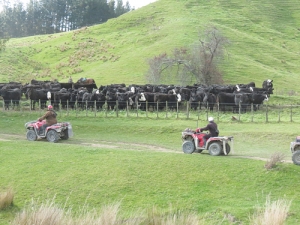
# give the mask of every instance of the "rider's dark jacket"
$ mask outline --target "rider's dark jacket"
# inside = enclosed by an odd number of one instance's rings
[[[201,132],[207,130],[209,130],[209,132],[211,135],[211,137],[217,137],[219,133],[217,125],[214,121],[211,121],[206,127],[202,128],[200,128],[200,130]]]

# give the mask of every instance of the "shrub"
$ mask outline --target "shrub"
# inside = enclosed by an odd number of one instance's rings
[[[277,152],[277,153],[272,154],[270,160],[267,161],[265,165],[265,168],[268,169],[268,170],[276,167],[277,163],[282,162],[282,161],[284,158],[285,157],[283,153],[281,153]]]
[[[1,210],[13,204],[14,194],[12,189],[10,187],[6,192],[2,193],[0,193],[0,210]]]

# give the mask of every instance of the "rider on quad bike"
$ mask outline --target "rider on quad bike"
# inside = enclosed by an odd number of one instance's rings
[[[39,135],[44,135],[44,133],[47,127],[53,125],[53,124],[57,124],[57,120],[56,118],[57,114],[56,113],[53,109],[53,106],[52,105],[48,105],[48,109],[47,111],[42,117],[38,118],[38,121],[43,122],[41,121],[46,120],[46,123],[40,127],[39,131]]]
[[[202,128],[199,128],[195,131],[198,132],[207,131],[208,129],[209,133],[203,136],[204,145],[206,145],[206,141],[210,138],[213,137],[217,137],[219,134],[218,126],[217,125],[214,121],[214,118],[213,117],[209,117],[208,120],[209,122],[206,127]]]

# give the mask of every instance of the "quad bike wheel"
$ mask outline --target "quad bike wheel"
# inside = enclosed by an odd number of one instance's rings
[[[217,156],[221,154],[222,152],[222,148],[220,144],[216,142],[213,142],[213,143],[209,145],[208,150],[210,155],[215,156]]]
[[[292,156],[292,160],[295,165],[300,165],[300,150],[298,150],[294,152]]]
[[[184,141],[182,145],[182,149],[184,153],[188,154],[192,154],[195,150],[195,147],[193,142],[191,141]]]
[[[26,135],[27,139],[27,140],[32,141],[36,141],[37,140],[37,136],[34,130],[28,130]]]
[[[230,153],[231,148],[230,145],[227,143],[225,144],[225,148],[226,148],[226,155],[228,155]],[[224,151],[223,151],[223,148],[222,149],[221,154],[224,155]],[[222,146],[223,147],[223,146]]]
[[[61,136],[61,139],[66,140],[70,139],[69,138],[69,136],[68,129],[67,129],[63,131],[63,136]]]
[[[50,130],[49,132],[48,130],[46,137],[49,142],[53,142],[54,143],[58,142],[59,138],[59,134],[54,130]]]

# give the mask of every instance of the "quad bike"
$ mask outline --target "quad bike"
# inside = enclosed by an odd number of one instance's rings
[[[50,142],[58,142],[60,138],[61,139],[66,140],[73,136],[72,125],[68,122],[63,122],[59,123],[46,127],[45,131],[41,134],[40,133],[40,128],[47,122],[44,120],[42,121],[32,121],[28,122],[25,124],[26,134],[27,140],[31,141],[35,141],[39,138],[43,139],[47,139]]]
[[[300,136],[297,136],[295,141],[290,143],[290,149],[292,153],[292,160],[295,165],[300,165]]]
[[[194,152],[196,152],[200,153],[204,150],[208,150],[209,154],[213,156],[224,155],[228,155],[230,152],[232,146],[233,150],[233,138],[232,136],[226,137],[228,136],[218,137],[212,137],[207,140],[205,144],[204,145],[204,141],[203,137],[208,133],[198,132],[196,132],[188,128],[182,132],[182,149],[184,153],[191,154]],[[229,143],[232,143],[230,147]]]

